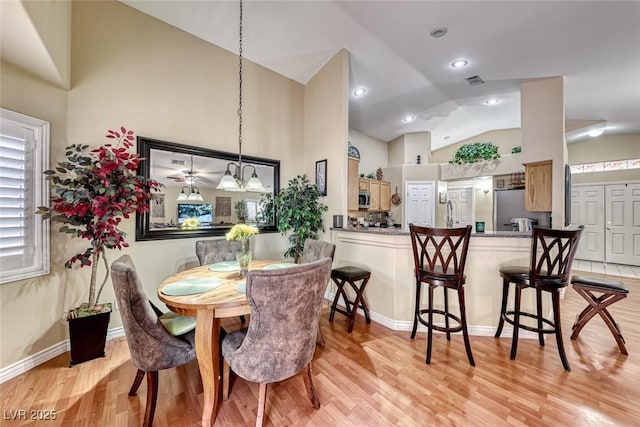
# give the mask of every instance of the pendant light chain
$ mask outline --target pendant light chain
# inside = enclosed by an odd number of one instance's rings
[[[239,145],[239,176],[241,180],[243,179],[242,174],[242,106],[242,86],[243,82],[242,78],[243,62],[242,63],[243,57],[242,55],[243,51],[242,46],[243,36],[242,27],[243,17],[243,4],[242,0],[240,0],[239,39],[239,106],[237,111],[239,119],[239,137],[238,141]]]

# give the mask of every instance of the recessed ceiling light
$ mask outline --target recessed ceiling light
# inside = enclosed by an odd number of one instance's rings
[[[468,65],[468,61],[464,59],[458,59],[451,63],[451,67],[455,69],[460,69],[464,68]]]
[[[597,137],[603,134],[604,130],[602,129],[596,129],[591,131],[587,134],[591,137]]]
[[[358,87],[352,92],[354,97],[361,97],[365,95],[367,91],[366,88],[362,87]]]
[[[441,27],[433,29],[430,33],[431,37],[438,38],[442,37],[447,34],[448,30],[446,27]]]
[[[416,116],[414,115],[407,115],[402,119],[403,123],[408,123],[413,122],[416,118]]]
[[[495,98],[492,98],[485,101],[484,102],[485,104],[490,106],[499,104],[501,101],[499,99]]]

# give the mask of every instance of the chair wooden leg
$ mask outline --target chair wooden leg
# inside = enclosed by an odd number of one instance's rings
[[[415,305],[414,318],[411,336],[409,338],[413,340],[415,337],[417,329],[419,312],[420,301],[421,287],[421,282],[418,280],[416,280],[416,290]]]
[[[311,361],[305,368],[303,374],[306,389],[309,397],[312,404],[315,409],[320,409],[320,402],[316,391],[313,383],[312,370]]]
[[[433,331],[432,327],[433,323],[433,302],[434,290],[433,286],[429,285],[428,288],[428,294],[429,298],[428,307],[428,322],[427,329],[428,327],[427,336],[427,345],[426,364],[430,364],[431,360],[431,356],[433,336]]]
[[[570,371],[571,369],[568,361],[566,355],[563,342],[561,323],[560,312],[560,300],[559,291],[555,291],[552,293],[552,297],[554,316],[554,325],[556,336],[557,345],[560,356],[563,366],[566,371]]]
[[[229,396],[230,376],[231,372],[230,367],[227,361],[225,360],[224,359],[223,368],[223,383],[222,387],[223,395],[223,401],[227,401]]]
[[[158,371],[149,371],[147,374],[147,399],[144,419],[143,426],[148,427],[152,427],[155,413],[157,399],[158,389]]]
[[[128,393],[129,396],[133,396],[136,394],[139,387],[145,375],[145,371],[138,369],[136,376],[132,385]]]
[[[545,344],[543,329],[543,324],[542,317],[543,319],[542,304],[542,292],[540,289],[536,289],[536,295],[537,315],[537,319],[538,337],[540,346],[544,346]]]
[[[267,388],[267,383],[259,383],[259,393],[257,413],[256,423],[256,427],[261,427],[263,424],[265,408]]]
[[[449,313],[448,293],[448,289],[445,287],[443,287],[444,297],[444,311],[445,313]],[[448,330],[450,327],[450,321],[448,315],[445,315],[445,328],[447,329],[446,336],[447,341],[451,341],[451,334]]]
[[[513,324],[512,346],[511,348],[510,359],[515,360],[517,352],[518,338],[520,326],[520,319],[521,297],[521,287],[516,284],[515,291],[514,313]]]
[[[475,362],[472,354],[466,320],[466,311],[464,293],[464,287],[458,290],[459,303],[461,323],[465,347],[470,365],[475,367]]]
[[[506,310],[508,295],[510,281],[503,279],[503,286],[501,306],[500,317],[498,326],[497,330],[495,334],[495,338],[500,338],[505,322],[504,318],[506,314]]]
[[[316,339],[316,345],[317,345],[323,348],[325,347],[325,340],[321,328],[320,330],[320,326],[318,326],[318,329]]]

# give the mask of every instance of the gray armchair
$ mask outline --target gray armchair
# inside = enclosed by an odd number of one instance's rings
[[[236,254],[241,251],[241,241],[228,241],[224,239],[216,239],[214,240],[204,240],[196,241],[196,254],[199,260],[200,265],[204,265],[227,261],[232,261],[236,260]]]
[[[135,267],[129,255],[124,255],[111,264],[112,280],[132,361],[138,371],[129,392],[129,396],[135,395],[146,373],[147,376],[147,398],[143,426],[152,426],[156,406],[158,387],[158,371],[186,364],[195,360],[194,333],[195,319],[187,318],[170,313],[166,316],[159,316],[145,294],[140,280],[136,272]],[[179,326],[175,336],[169,331],[172,326]]]
[[[306,239],[304,245],[303,254],[300,263],[303,264],[319,260],[326,257],[333,259],[335,253],[336,245],[328,242],[312,239]],[[318,328],[317,341],[316,339],[317,344],[324,348],[325,345],[325,340],[320,328]]]
[[[316,409],[321,406],[312,381],[311,361],[315,350],[315,343],[324,292],[331,273],[331,258],[325,258],[321,260],[286,269],[272,270],[255,270],[248,273],[246,284],[246,292],[251,314],[248,328],[228,334],[222,341],[222,354],[224,358],[223,387],[223,398],[228,399],[230,369],[239,376],[249,381],[259,383],[259,399],[256,426],[261,426],[263,421],[267,384],[284,380],[304,370],[304,379],[309,398]]]

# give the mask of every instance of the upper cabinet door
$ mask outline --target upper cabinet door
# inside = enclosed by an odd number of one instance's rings
[[[552,208],[552,161],[546,161],[544,162],[533,163],[525,165],[525,209],[529,211],[536,211],[551,212]]]

